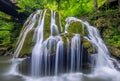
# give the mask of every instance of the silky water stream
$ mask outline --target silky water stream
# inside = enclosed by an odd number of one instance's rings
[[[119,67],[119,63],[114,59],[110,57],[110,53],[101,37],[98,30],[87,22],[81,20],[74,17],[70,17],[66,18],[66,23],[64,33],[62,30],[61,20],[56,21],[56,12],[55,12],[51,10],[50,13],[51,14],[50,21],[50,26],[48,26],[50,30],[50,34],[46,39],[44,33],[45,27],[44,29],[45,23],[45,19],[47,10],[38,10],[33,14],[29,17],[25,24],[27,23],[26,27],[23,29],[23,33],[20,36],[18,42],[17,48],[14,54],[14,58],[11,61],[12,63],[10,67],[8,72],[4,72],[4,76],[1,76],[5,78],[9,76],[13,77],[13,79],[10,79],[7,81],[13,81],[14,78],[15,80],[14,81],[63,81],[120,81],[120,72],[118,71]],[[33,38],[34,44],[30,57],[25,58],[19,58],[20,52],[23,46],[26,37],[28,32],[29,32],[34,29],[34,32]],[[68,37],[66,37],[66,41],[67,47],[65,47],[64,38],[63,40],[62,34],[66,35],[70,32],[68,32],[70,26],[72,22],[79,22],[82,24],[83,32],[86,27],[88,33],[86,36],[82,36],[78,33],[73,32],[73,36],[70,40],[68,35]],[[89,69],[84,69],[83,64],[85,63],[83,62],[85,55],[85,51],[82,44],[82,37],[86,39],[90,42],[91,42],[92,46],[95,47],[97,51],[96,54],[91,54],[85,59],[89,59],[90,65]],[[24,69],[22,72],[19,71],[20,65],[21,64]],[[60,28],[55,24],[59,21],[60,25]],[[36,20],[38,23],[35,29],[34,27],[36,23]],[[76,28],[79,29],[79,27]],[[3,80],[1,81],[6,81],[4,80]]]

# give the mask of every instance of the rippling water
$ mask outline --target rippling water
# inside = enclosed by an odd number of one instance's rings
[[[23,79],[21,77],[17,76],[9,76],[11,75],[7,76],[6,73],[8,72],[11,65],[11,60],[10,62],[11,58],[12,57],[6,57],[0,56],[0,81],[23,81]]]
[[[111,69],[107,68],[103,68],[98,70],[98,73],[94,74],[86,74],[86,72],[85,70],[83,75],[83,73],[73,73],[65,74],[58,76],[42,77],[35,79],[37,78],[33,78],[21,75],[13,75],[15,76],[11,75],[5,75],[9,72],[10,68],[11,64],[12,64],[10,60],[11,60],[11,57],[0,57],[0,81],[116,81],[116,78],[118,77],[115,76],[117,73]],[[118,78],[117,80],[119,80]]]

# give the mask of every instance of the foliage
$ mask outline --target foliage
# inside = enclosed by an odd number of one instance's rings
[[[19,33],[19,29],[21,25],[19,21],[18,23],[17,20],[8,15],[4,13],[0,12],[0,46],[7,47],[11,44],[13,44],[15,40]]]
[[[10,34],[11,36],[10,31],[12,29],[13,25],[13,23],[9,22],[5,23],[7,22],[3,19],[2,18],[2,17],[6,17],[7,20],[11,19],[9,18],[11,17],[3,13],[0,13],[0,45],[5,45],[5,46],[9,44],[10,44]]]
[[[18,0],[19,5],[18,3],[17,6],[18,6],[23,10],[20,10],[26,12],[30,13],[38,9],[51,9],[59,12],[65,15],[66,16],[80,16],[85,15],[91,11],[91,9],[92,11],[94,7],[93,5],[94,1],[93,3],[94,0]],[[98,0],[98,6],[100,6],[104,3],[105,3],[106,0]]]
[[[91,24],[95,26],[99,29],[102,36],[102,37],[110,49],[111,53],[115,56],[120,58],[120,29],[119,31],[120,23],[120,13],[119,9],[110,9],[112,8],[106,10],[102,10],[93,14],[90,14],[88,20]]]
[[[8,31],[4,31],[0,32],[0,45],[2,45],[7,46],[10,42],[10,32]]]

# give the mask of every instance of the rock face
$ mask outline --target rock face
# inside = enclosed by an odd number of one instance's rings
[[[110,47],[110,52],[111,50],[112,55],[118,58],[120,58],[120,48],[118,48]]]
[[[0,49],[0,56],[5,54],[6,51],[2,49]]]

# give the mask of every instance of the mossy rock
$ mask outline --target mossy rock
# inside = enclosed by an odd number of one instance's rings
[[[115,48],[110,46],[109,48],[112,55],[118,58],[120,58],[120,48]]]
[[[21,49],[18,57],[22,57],[30,55],[32,51],[32,49],[34,45],[33,37],[35,30],[38,25],[39,19],[40,19],[40,15],[42,12],[42,16],[44,11],[43,9],[41,12],[37,14],[33,28],[28,32],[26,36],[23,44],[22,49]],[[44,24],[44,40],[45,40],[50,36],[51,30],[50,32],[51,20],[51,10],[47,10],[45,15]],[[21,32],[21,37],[18,38],[21,39],[22,39],[22,35],[24,35],[22,33],[25,32],[26,27],[30,26],[28,25],[31,24],[31,20],[30,20],[34,15],[37,11],[32,14],[31,15],[27,20],[22,29]],[[61,29],[62,23],[61,25],[62,21],[60,24],[59,14],[56,12],[55,17],[55,22],[58,27],[59,32],[62,32],[60,31]],[[21,40],[19,40],[17,45],[15,46],[19,46],[18,45]]]
[[[96,48],[92,45],[92,43],[85,38],[84,39],[82,35],[81,37],[81,41],[83,45],[83,49],[84,47],[88,52],[89,54],[93,54],[97,53],[97,52]],[[70,42],[71,40],[75,34],[71,33],[65,33],[61,35],[62,37],[62,39],[64,43],[65,47],[67,47],[67,40],[68,38]]]
[[[63,33],[61,34],[62,40],[63,42],[65,47],[67,48],[68,47],[67,42],[67,38],[70,42],[71,40],[75,34],[71,33]]]
[[[32,53],[32,49],[34,44],[33,40],[34,30],[32,30],[28,32],[23,45],[19,55],[19,57],[22,57],[26,55],[27,56],[31,54]]]
[[[86,33],[87,35],[87,29],[85,29],[86,27],[85,28],[84,26],[84,30],[83,27],[82,23],[77,21],[78,22],[74,22],[74,21],[70,23],[70,26],[68,30],[68,33],[63,33],[61,34],[60,33],[61,33],[61,25],[63,24],[60,24],[65,22],[63,21],[62,23],[59,18],[59,14],[56,12],[55,18],[55,22],[58,27],[59,32],[59,36],[60,35],[61,35],[61,36],[64,43],[64,45],[67,49],[67,37],[71,42],[71,40],[75,34],[76,32],[76,34],[80,34],[81,38],[81,40],[83,43],[83,47],[87,49],[89,53],[93,53],[96,52],[94,48],[93,50],[92,44],[86,39],[83,39],[83,37]],[[35,42],[33,40],[33,36],[35,32],[36,28],[38,25],[39,19],[41,18],[40,15],[42,13],[43,16],[44,9],[43,11],[37,14],[37,16],[35,20],[35,22],[33,28],[28,32],[26,36],[21,50],[20,49],[20,53],[18,57],[22,57],[30,55],[32,53],[32,49],[34,46]],[[51,10],[47,10],[45,15],[44,24],[44,40],[45,40],[49,37],[51,32],[50,28],[51,24]],[[34,12],[28,19],[24,26],[23,25],[23,30],[22,28],[21,32],[24,32],[24,30],[31,22],[29,19],[31,19],[34,14]],[[54,54],[54,50],[53,52],[50,54]],[[65,20],[63,16],[62,19],[63,19]]]
[[[81,22],[75,21],[74,23],[74,21],[70,23],[70,25],[68,29],[68,33],[75,33],[82,34],[83,29],[82,26]]]
[[[97,52],[97,51],[95,47],[90,47],[88,50],[87,48],[88,54],[96,54]]]
[[[44,39],[48,38],[50,34],[50,29],[51,17],[51,13],[50,15],[51,11],[49,10],[48,9],[45,16],[44,25]]]
[[[83,38],[83,47],[86,48],[89,54],[93,54],[97,53],[97,51],[95,47],[93,47],[92,43],[85,38]]]
[[[87,39],[83,38],[83,47],[88,49],[88,48],[92,47],[92,45]]]
[[[44,39],[48,38],[50,35],[51,31],[50,31],[50,26],[51,26],[51,10],[47,10],[46,15],[45,15],[45,21],[44,21]],[[64,17],[61,18],[61,20],[59,15],[59,13],[57,13],[57,12],[55,13],[55,23],[57,25],[59,33],[61,33],[61,26],[63,27],[63,24],[62,24],[64,21],[62,22],[62,19],[64,19]],[[61,23],[60,22],[61,22]],[[63,28],[62,29],[63,29]],[[54,33],[55,33],[55,32]]]

